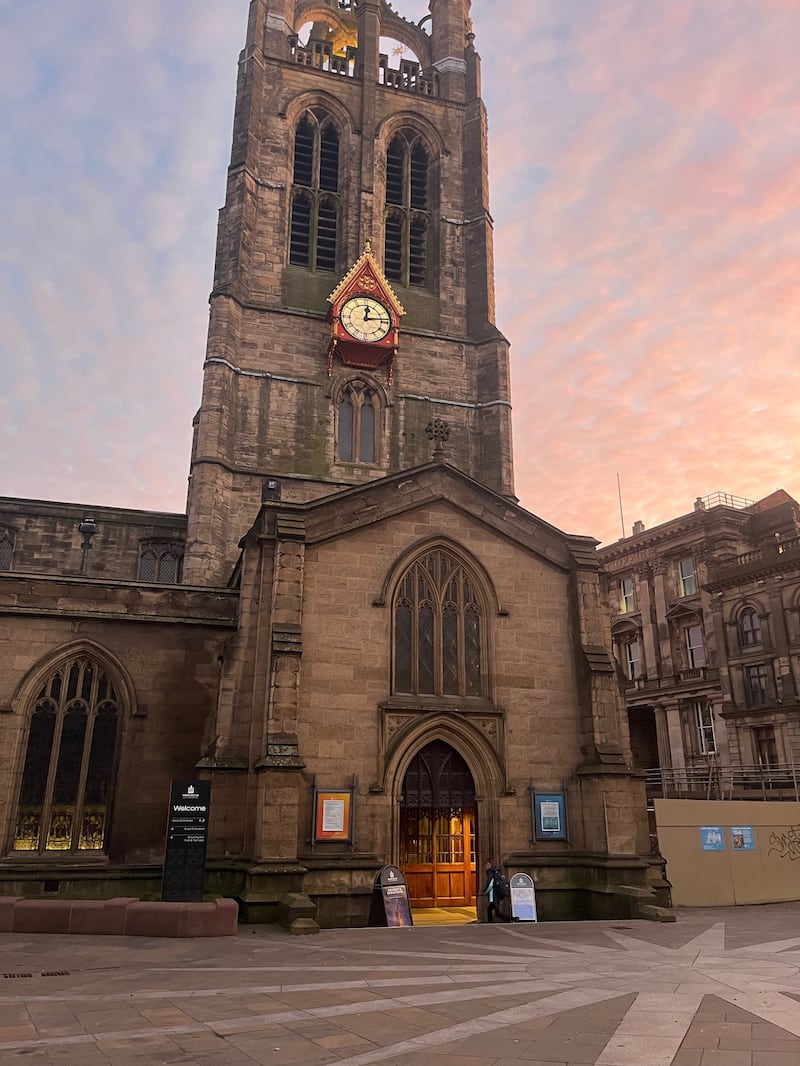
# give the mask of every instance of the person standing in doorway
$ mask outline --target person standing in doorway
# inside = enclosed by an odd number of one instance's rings
[[[488,900],[487,913],[487,922],[491,923],[495,914],[500,921],[508,922],[512,920],[502,913],[499,906],[505,896],[502,891],[503,876],[498,866],[494,864],[492,860],[486,860],[486,872],[487,878],[484,890]]]

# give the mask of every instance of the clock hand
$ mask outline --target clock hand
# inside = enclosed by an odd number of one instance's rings
[[[365,322],[370,318],[370,309],[367,305],[364,309],[364,313],[363,317]]]

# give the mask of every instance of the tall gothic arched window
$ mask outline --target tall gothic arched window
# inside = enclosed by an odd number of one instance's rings
[[[384,247],[384,268],[387,278],[406,286],[429,287],[430,281],[431,207],[431,170],[428,150],[418,135],[409,129],[397,133],[388,146],[386,157],[386,193]]]
[[[118,729],[118,699],[112,682],[99,664],[85,656],[75,656],[53,671],[40,689],[32,711],[25,760],[20,788],[13,848],[17,851],[52,853],[102,851],[106,842]]]
[[[393,689],[396,694],[479,697],[485,694],[485,671],[483,666],[484,626],[484,610],[474,581],[461,561],[447,549],[438,548],[429,552],[411,565],[400,580],[394,596],[394,668]]]
[[[378,432],[380,409],[380,401],[377,391],[362,380],[353,380],[345,384],[341,391],[337,404],[337,460],[344,462],[357,462],[373,464],[378,461]]]
[[[322,109],[314,108],[304,113],[297,124],[295,138],[289,243],[289,262],[294,265],[306,267],[313,270],[332,271],[336,270],[340,214],[339,179],[340,144],[338,131],[332,120]]]

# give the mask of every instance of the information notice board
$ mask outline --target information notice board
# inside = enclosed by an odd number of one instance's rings
[[[511,908],[513,918],[519,921],[529,921],[534,922],[538,921],[534,882],[528,874],[518,873],[511,876],[510,885]]]
[[[172,781],[162,885],[162,901],[177,902],[201,902],[203,897],[210,808],[211,783],[206,781]]]

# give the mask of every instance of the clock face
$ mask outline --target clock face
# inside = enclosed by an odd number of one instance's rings
[[[347,300],[342,307],[340,315],[341,322],[346,331],[356,340],[364,342],[375,342],[385,339],[391,328],[391,321],[388,311],[378,300],[370,296],[356,296]]]

